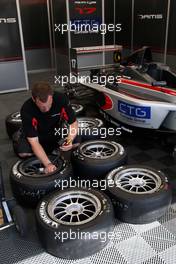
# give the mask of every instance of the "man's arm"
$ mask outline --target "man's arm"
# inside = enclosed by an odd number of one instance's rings
[[[42,146],[39,142],[38,137],[35,137],[31,138],[27,137],[27,139],[29,142],[34,153],[40,161],[41,161],[45,168],[45,173],[50,173],[56,170],[56,166],[52,164],[52,163],[49,159],[44,150]]]
[[[61,150],[66,151],[70,150],[72,147],[72,143],[76,136],[77,136],[78,130],[78,122],[77,121],[73,122],[73,123],[69,125],[69,132],[67,137],[66,138],[66,144],[65,144],[61,146]]]
[[[78,124],[77,119],[74,123],[70,124],[69,128],[69,132],[67,138],[68,141],[73,141],[77,135],[78,131]]]

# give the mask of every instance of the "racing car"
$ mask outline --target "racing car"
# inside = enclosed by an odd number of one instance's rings
[[[176,75],[175,73],[171,71],[170,67],[166,65],[163,63],[153,61],[151,49],[148,47],[143,47],[133,53],[123,61],[122,60],[122,65],[126,67],[121,67],[121,74],[146,83],[152,84],[153,86],[158,85],[165,87],[169,87],[176,88]]]
[[[106,119],[121,126],[125,131],[132,132],[137,128],[152,130],[163,131],[172,133],[176,133],[176,74],[170,70],[170,68],[166,65],[152,61],[152,54],[149,47],[143,47],[143,48],[135,52],[124,61],[117,71],[112,73],[120,77],[118,81],[104,86],[100,84],[90,83],[83,84],[90,88],[91,88],[98,92],[97,101],[101,111]]]

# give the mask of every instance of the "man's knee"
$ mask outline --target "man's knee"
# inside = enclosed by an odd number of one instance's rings
[[[18,153],[18,156],[23,159],[23,158],[27,158],[33,156],[33,153]]]

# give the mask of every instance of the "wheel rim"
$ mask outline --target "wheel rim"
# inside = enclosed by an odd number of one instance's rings
[[[18,224],[16,222],[15,224],[16,229],[20,234],[20,228]],[[15,219],[14,222],[16,221]]]
[[[51,218],[57,222],[61,224],[68,225],[81,225],[89,222],[96,218],[99,213],[100,213],[101,209],[101,203],[100,201],[94,194],[83,191],[68,191],[60,196],[55,198],[49,202],[48,207],[48,213]]]
[[[129,193],[141,194],[152,193],[156,192],[160,187],[162,183],[161,179],[155,172],[145,168],[129,168],[119,172],[117,170],[114,174],[114,181],[116,186],[124,191],[128,192]]]
[[[78,113],[82,111],[83,110],[83,106],[79,104],[71,104],[72,108],[75,112],[76,113]]]
[[[43,164],[37,159],[33,158],[34,159],[29,159],[19,165],[19,170],[23,175],[31,177],[41,177],[45,175],[50,175],[51,173],[46,174],[44,171],[45,168]],[[51,158],[53,164],[56,166],[57,170],[54,171],[54,173],[58,172],[61,168],[63,166],[65,166],[65,163],[63,162],[56,156],[55,158]]]
[[[78,125],[79,129],[91,128],[96,127],[100,127],[103,123],[101,120],[96,118],[97,119],[85,118],[78,118]]]
[[[13,220],[15,224],[15,226],[18,232],[20,232],[20,228],[18,223],[17,222],[16,216],[14,214],[13,216]]]
[[[22,122],[21,117],[21,116],[20,112],[16,112],[11,115],[12,121],[18,122]]]
[[[91,142],[90,144],[89,142],[84,144],[80,147],[80,152],[83,156],[94,159],[107,159],[111,157],[112,157],[117,154],[117,153],[122,154],[124,153],[124,149],[120,144],[116,143],[116,144],[114,143],[102,141],[98,141],[94,143]]]

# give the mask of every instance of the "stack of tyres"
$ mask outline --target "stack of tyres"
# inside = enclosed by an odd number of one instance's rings
[[[25,160],[20,160],[15,163],[12,168],[10,176],[11,185],[13,193],[18,202],[25,206],[35,207],[40,199],[47,194],[51,192],[56,190],[61,189],[63,180],[69,182],[73,175],[72,171],[72,167],[70,163],[62,158],[56,155],[52,155],[48,157],[58,169],[52,173],[45,174],[44,167],[41,163],[36,157],[32,157]]]
[[[82,143],[73,153],[72,158],[72,162],[74,170],[75,176],[79,176],[81,180],[82,179],[89,179],[90,181],[95,179],[100,180],[104,178],[107,173],[113,169],[122,165],[126,164],[127,160],[127,154],[125,150],[121,144],[112,141],[102,140],[93,140]]]
[[[36,211],[37,227],[40,241],[46,251],[55,256],[66,259],[77,259],[84,258],[96,253],[105,247],[108,243],[113,234],[114,220],[114,216],[113,207],[110,199],[103,193],[96,190],[90,189],[89,190],[81,188],[69,188],[69,189],[53,193],[43,198],[39,203]]]
[[[167,178],[164,173],[153,168],[139,165],[129,165],[117,168],[108,173],[106,177],[107,185],[108,186],[107,191],[108,196],[111,198],[114,206],[116,216],[120,221],[129,223],[134,224],[144,224],[149,223],[155,221],[159,218],[165,214],[168,209],[172,199],[172,193]]]

